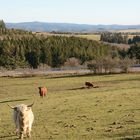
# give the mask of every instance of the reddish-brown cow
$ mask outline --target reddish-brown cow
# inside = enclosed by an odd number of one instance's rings
[[[47,92],[47,88],[45,87],[39,87],[38,86],[39,90],[40,97],[44,97],[45,96]]]

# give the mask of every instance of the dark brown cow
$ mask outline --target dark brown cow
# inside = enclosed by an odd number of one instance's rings
[[[40,97],[44,97],[45,96],[47,92],[47,88],[45,87],[39,87],[38,86],[39,90]]]
[[[93,83],[89,82],[85,82],[85,84],[88,88],[93,87],[94,87]]]
[[[94,84],[92,83],[94,82],[85,82],[86,87],[89,88],[99,88],[99,86]]]

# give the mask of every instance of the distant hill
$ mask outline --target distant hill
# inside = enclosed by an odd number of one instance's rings
[[[116,24],[112,25],[95,25],[81,24],[65,23],[55,23],[39,22],[22,22],[20,23],[6,23],[6,27],[9,28],[22,29],[32,31],[36,31],[40,32],[43,31],[50,32],[54,31],[59,32],[88,32],[88,33],[92,32],[113,30],[119,30],[140,29],[140,25],[114,25]]]

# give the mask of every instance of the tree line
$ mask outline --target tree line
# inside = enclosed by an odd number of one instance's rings
[[[69,58],[73,57],[77,58],[81,61],[82,65],[85,61],[91,60],[98,57],[103,57],[107,55],[112,52],[112,48],[107,45],[102,44],[98,42],[81,38],[74,37],[56,36],[49,36],[46,38],[42,37],[42,36],[38,37],[34,35],[33,35],[29,37],[24,36],[19,38],[6,37],[1,40],[0,41],[0,65],[3,67],[10,68],[23,67],[27,67],[38,68],[40,64],[52,66],[50,67],[59,67],[63,65],[67,60]],[[117,52],[117,47],[116,50],[113,50]]]
[[[140,44],[135,44],[128,49],[129,50],[124,50],[117,47],[108,45],[103,43],[78,37],[70,36],[72,37],[60,36],[49,36],[37,35],[27,31],[22,30],[10,29],[6,29],[5,26],[0,26],[0,35],[1,33],[0,42],[0,67],[3,67],[9,69],[23,68],[28,67],[33,68],[37,68],[41,65],[53,67],[60,67],[66,64],[71,63],[71,65],[74,65],[73,62],[80,63],[80,65],[82,65],[88,62],[89,66],[93,66],[94,67],[96,65],[90,65],[90,63],[93,64],[93,60],[97,62],[106,66],[107,66],[107,64],[100,61],[102,60],[105,62],[112,61],[116,60],[118,58],[122,60],[126,58],[132,59],[136,59],[140,60],[140,56],[138,52],[140,51]],[[112,65],[114,64],[109,63]],[[1,23],[4,24],[3,22]]]
[[[129,45],[134,44],[135,44],[140,42],[140,36],[138,35],[133,36],[132,38],[128,38],[128,34],[118,33],[106,32],[102,32],[104,33],[101,33],[100,41],[112,43],[123,44],[131,44]]]
[[[105,32],[104,32],[102,33],[101,34],[100,41],[112,43],[125,44],[127,44],[128,40],[128,35],[123,35],[120,33]]]
[[[128,44],[133,44],[140,43],[140,36],[137,35],[132,38],[128,39]]]

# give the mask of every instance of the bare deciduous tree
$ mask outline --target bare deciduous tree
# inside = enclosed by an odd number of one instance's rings
[[[80,61],[80,60],[74,57],[70,57],[72,58],[68,58],[66,62],[65,61],[64,66],[73,67],[79,66],[81,62]]]
[[[135,62],[135,60],[133,59],[131,59],[127,57],[123,59],[120,59],[119,64],[119,66],[122,71],[122,72],[126,73],[130,72],[129,71],[130,66],[134,64]]]

